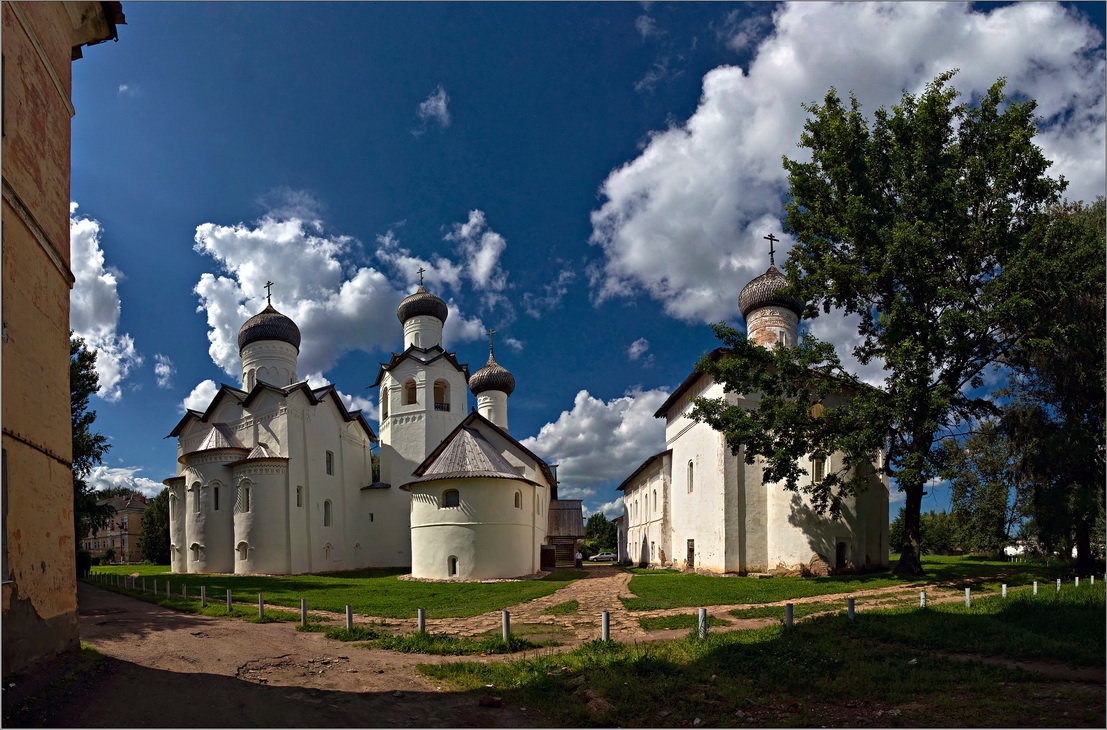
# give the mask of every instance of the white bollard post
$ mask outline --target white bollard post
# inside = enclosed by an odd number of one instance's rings
[[[301,626],[306,627],[307,625],[307,603],[306,598],[301,598],[300,603]]]
[[[1056,591],[1059,592],[1061,588],[1061,580],[1059,577],[1056,581]]]
[[[920,592],[920,597],[919,608],[926,608],[926,591],[924,590]]]
[[[1091,585],[1094,585],[1095,581],[1095,577],[1094,574],[1090,576],[1090,581]]]
[[[183,599],[187,599],[187,584],[182,584],[182,597]]]
[[[426,629],[426,613],[424,608],[417,608],[417,631],[421,633],[425,633]]]
[[[157,584],[157,580],[153,578],[153,587],[152,591],[155,595],[156,597],[158,591]]]
[[[171,585],[169,581],[167,579],[166,586],[166,598],[170,598],[171,596]]]
[[[206,586],[202,585],[200,591],[201,607],[206,607]]]
[[[510,637],[510,615],[508,610],[502,610],[502,638],[504,642],[508,642]]]
[[[965,592],[965,607],[971,607],[971,589],[966,587]]]
[[[789,628],[793,626],[794,620],[794,607],[792,603],[786,603],[785,608],[785,627]]]
[[[264,601],[263,594],[259,592],[258,597],[258,604],[259,618],[264,618]]]
[[[144,594],[147,590],[145,578],[143,576],[141,586],[142,584],[142,591]]]
[[[226,592],[226,599],[227,613],[229,614],[233,612],[232,590],[228,588]]]
[[[346,622],[345,626],[347,631],[352,631],[353,627],[353,617],[352,610],[351,606],[347,604],[345,608],[345,618]]]
[[[855,618],[855,599],[852,597],[847,598],[847,611],[848,619],[852,622]]]
[[[697,623],[698,635],[700,639],[706,638],[708,625],[707,614],[707,608],[700,607],[698,613],[698,619]]]
[[[1007,585],[1005,584],[1001,584],[1001,597],[1005,599],[1007,596]]]
[[[1038,591],[1038,582],[1034,580],[1033,585],[1033,595],[1037,595]]]
[[[1074,585],[1075,587],[1079,587],[1079,576],[1076,576],[1074,580]]]
[[[610,641],[610,613],[607,611],[601,611],[601,640],[605,642]]]

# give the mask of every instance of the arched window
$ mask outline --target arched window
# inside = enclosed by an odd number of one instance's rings
[[[434,409],[437,411],[443,411],[448,412],[450,409],[450,391],[448,382],[444,380],[437,380],[434,384],[433,393],[434,391]]]
[[[303,507],[303,486],[296,486],[296,507]]]
[[[458,558],[455,556],[449,556],[448,561],[448,576],[453,577],[457,576],[458,572]]]
[[[381,413],[382,419],[387,419],[389,412],[389,407],[390,393],[388,387],[383,387],[381,395]]]
[[[332,504],[330,500],[325,500],[323,507],[323,521],[324,527],[330,527],[332,522]]]
[[[657,509],[657,493],[656,489],[654,490],[653,491],[653,512],[656,513]]]
[[[238,494],[236,508],[237,512],[250,512],[251,508],[251,481],[244,479],[239,483],[238,490]]]
[[[330,560],[334,549],[332,544],[328,542],[324,545],[323,549],[324,555],[325,560]]]
[[[201,546],[197,543],[193,543],[190,548],[192,555],[192,561],[198,561],[200,557]]]
[[[460,503],[460,498],[459,491],[455,489],[448,489],[443,493],[442,500],[442,507],[459,507]]]
[[[215,484],[212,488],[213,500],[213,511],[219,511],[219,485]]]
[[[421,347],[421,333],[415,332],[413,336],[413,345],[416,347]]]
[[[514,494],[514,507],[518,509],[522,508],[521,492],[517,490]]]
[[[655,542],[651,540],[650,545],[650,557],[651,561],[656,559],[656,555]]]
[[[687,466],[687,492],[691,494],[694,490],[694,463],[690,460]]]
[[[416,381],[412,378],[411,378],[404,382],[403,399],[403,405],[413,405],[417,403],[417,388]]]
[[[818,483],[822,481],[825,475],[825,459],[819,458],[812,458],[812,483]]]
[[[243,541],[238,544],[237,548],[239,560],[246,560],[248,556],[249,549],[248,542]]]
[[[326,473],[329,475],[334,475],[334,453],[328,449],[325,453],[325,459]]]

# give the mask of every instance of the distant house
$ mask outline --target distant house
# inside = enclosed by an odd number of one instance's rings
[[[91,531],[81,539],[81,548],[97,556],[110,548],[113,552],[112,563],[128,563],[139,562],[144,558],[138,548],[138,538],[141,528],[141,519],[148,505],[148,500],[141,495],[120,496],[99,500],[98,505],[109,504],[116,512],[103,529]]]

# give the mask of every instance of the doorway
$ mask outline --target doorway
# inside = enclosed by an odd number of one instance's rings
[[[695,552],[694,539],[687,539],[687,557],[686,566],[687,570],[695,570]]]

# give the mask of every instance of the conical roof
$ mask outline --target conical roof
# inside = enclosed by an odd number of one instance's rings
[[[788,308],[798,316],[802,316],[804,305],[801,301],[795,298],[781,293],[788,285],[787,279],[772,263],[766,272],[750,281],[741,292],[738,299],[739,307],[743,317],[747,317],[749,313],[759,308],[767,306],[780,306]]]
[[[405,323],[410,318],[421,315],[429,315],[435,317],[445,324],[448,314],[448,308],[445,302],[437,296],[426,291],[421,283],[419,289],[414,293],[405,298],[400,304],[397,310],[397,316],[401,323]]]
[[[413,479],[410,483],[456,478],[469,478],[474,477],[516,479],[522,478],[520,472],[508,462],[478,430],[471,428],[462,428],[441,453],[426,469],[420,477]]]
[[[515,378],[511,373],[496,362],[494,355],[490,348],[490,353],[487,363],[469,378],[469,388],[474,395],[478,395],[483,392],[492,390],[501,391],[508,395],[512,393],[515,387]]]
[[[301,335],[297,326],[291,319],[268,304],[266,308],[245,322],[239,331],[238,340],[240,351],[247,345],[254,342],[266,340],[275,340],[289,343],[299,350]]]

